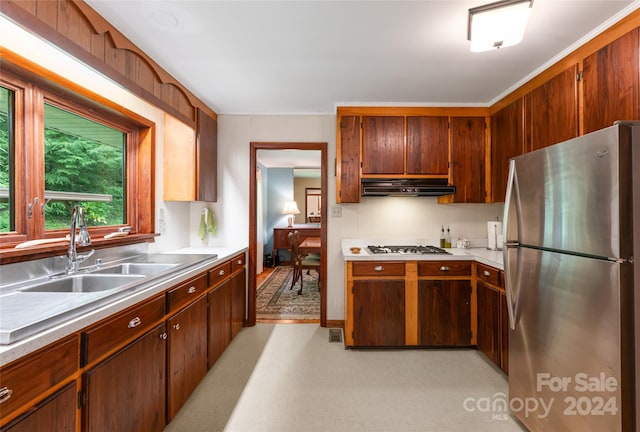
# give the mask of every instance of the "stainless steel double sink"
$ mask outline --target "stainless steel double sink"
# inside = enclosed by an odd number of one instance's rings
[[[190,270],[208,262],[213,262],[217,257],[212,255],[166,254],[143,254],[85,269],[71,275],[43,273],[40,268],[40,274],[27,280],[19,280],[0,287],[0,344],[10,344],[100,307],[146,289],[172,283]]]
[[[116,290],[121,287],[146,277],[161,273],[177,266],[177,264],[147,263],[124,263],[102,269],[94,270],[90,273],[83,274],[79,273],[52,279],[34,285],[19,289],[20,292],[74,293],[91,293],[103,291]]]

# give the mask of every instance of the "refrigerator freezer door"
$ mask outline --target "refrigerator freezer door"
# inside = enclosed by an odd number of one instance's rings
[[[622,369],[621,365],[620,265],[614,262],[527,248],[517,248],[518,267],[514,276],[519,287],[514,329],[509,332],[509,394],[511,411],[531,430],[537,432],[578,431],[602,431],[615,432],[621,430],[621,399]]]
[[[517,226],[517,240],[520,244],[547,249],[559,250],[600,257],[625,258],[621,256],[621,217],[628,218],[631,214],[621,214],[621,200],[624,207],[627,198],[623,195],[627,188],[620,189],[620,173],[628,171],[620,168],[618,164],[631,162],[620,158],[622,145],[622,156],[626,154],[630,141],[619,137],[629,137],[630,125],[611,127],[562,143],[520,156],[512,160],[513,184],[518,190],[513,194],[517,199],[517,222],[509,220],[507,226]],[[514,240],[514,232],[505,232],[505,243]]]

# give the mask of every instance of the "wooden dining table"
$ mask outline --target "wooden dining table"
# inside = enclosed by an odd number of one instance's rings
[[[320,237],[308,237],[302,241],[298,247],[301,254],[307,255],[313,253],[321,254],[321,241]]]

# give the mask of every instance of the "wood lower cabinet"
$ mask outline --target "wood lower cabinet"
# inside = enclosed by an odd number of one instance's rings
[[[231,340],[231,300],[232,292],[231,281],[227,280],[214,288],[208,295],[208,301],[209,305],[208,314],[208,368],[211,368],[229,345]]]
[[[77,396],[76,383],[74,381],[37,405],[22,416],[12,422],[5,427],[0,429],[3,432],[36,432],[40,431],[73,432],[76,430],[76,418]]]
[[[472,290],[470,280],[420,280],[418,284],[418,344],[422,346],[471,346],[471,296]]]
[[[478,323],[477,346],[489,359],[497,365],[500,365],[500,292],[497,290],[482,282],[478,282],[477,287],[477,307]]]
[[[168,344],[167,349],[167,420],[170,421],[176,414],[205,375],[207,370],[207,297],[203,296],[169,319],[167,323]]]
[[[485,354],[489,359],[506,373],[508,373],[508,343],[509,323],[506,296],[503,286],[504,273],[497,269],[477,263],[477,280],[476,284],[477,300],[477,348]]]
[[[88,371],[83,375],[83,391],[85,400],[83,410],[83,430],[89,432],[115,431],[122,432],[134,432],[143,431],[148,432],[161,431],[165,428],[166,380],[166,351],[167,339],[165,324],[156,327]]]
[[[403,346],[405,342],[405,280],[388,280],[358,280],[353,282],[353,342],[355,346]]]
[[[36,401],[57,385],[61,385],[75,374],[79,365],[79,339],[77,335],[70,335],[21,359],[0,368],[0,389],[2,393],[0,409],[2,424],[24,412],[26,406]]]
[[[246,299],[246,271],[244,267],[230,279],[231,287],[231,339],[235,338],[242,328],[244,324]]]

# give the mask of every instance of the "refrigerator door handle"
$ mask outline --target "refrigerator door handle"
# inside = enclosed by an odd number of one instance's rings
[[[515,330],[518,292],[519,288],[516,283],[519,279],[517,274],[519,266],[516,259],[509,260],[510,251],[517,251],[519,244],[519,226],[520,212],[517,177],[515,161],[511,160],[509,164],[509,174],[505,199],[503,231],[504,244],[503,247],[503,257],[505,276],[505,287],[510,328]]]

